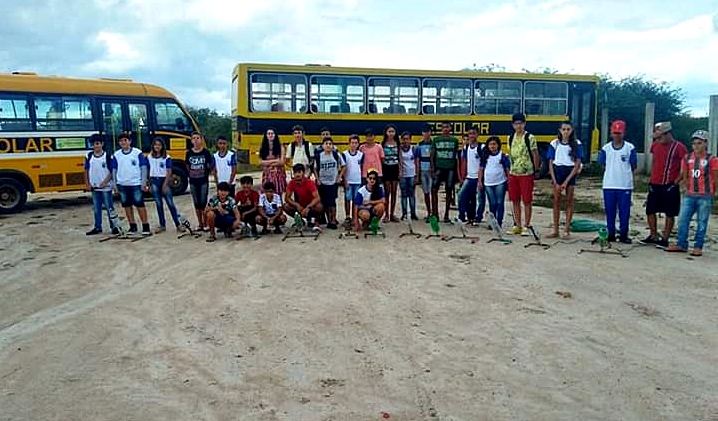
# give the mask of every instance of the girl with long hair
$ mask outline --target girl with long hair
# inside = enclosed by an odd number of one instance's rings
[[[561,206],[561,197],[565,192],[566,200],[566,217],[563,238],[568,238],[570,234],[570,227],[573,215],[574,186],[581,166],[582,154],[581,142],[576,138],[572,122],[566,121],[560,124],[557,138],[551,142],[547,154],[549,162],[549,170],[553,185],[553,232],[546,237],[553,238],[559,237],[559,226]]]
[[[285,149],[280,141],[279,136],[274,128],[270,127],[264,133],[259,152],[261,166],[263,171],[262,176],[262,185],[268,182],[272,182],[275,188],[275,193],[281,197],[285,190],[287,185],[286,174],[284,170],[285,156]]]
[[[401,165],[401,155],[399,152],[399,142],[396,127],[390,124],[385,127],[382,144],[385,159],[382,168],[384,187],[386,193],[385,202],[385,207],[387,211],[384,218],[384,222],[399,222],[399,219],[394,216],[397,198],[398,182],[402,176]]]

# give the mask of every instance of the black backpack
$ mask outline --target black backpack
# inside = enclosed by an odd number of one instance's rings
[[[531,154],[530,142],[530,138],[531,134],[529,132],[525,132],[524,134],[524,138],[527,154],[528,152],[528,154],[535,173],[536,169],[532,153]],[[510,134],[508,142],[509,144],[509,148],[511,148],[514,139],[515,133],[515,132]]]
[[[310,149],[309,142],[304,139],[303,138],[302,143],[305,153],[309,162],[308,168],[306,168],[306,172],[310,172],[310,171],[313,166],[313,162],[314,154],[311,153]],[[293,160],[293,158],[295,153],[295,149],[296,145],[294,141],[290,145],[290,155]]]

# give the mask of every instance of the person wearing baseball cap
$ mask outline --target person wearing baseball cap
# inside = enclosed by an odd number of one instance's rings
[[[646,207],[646,213],[650,233],[640,244],[652,244],[662,248],[668,247],[668,240],[674,225],[675,218],[680,212],[680,190],[677,183],[679,178],[681,165],[687,154],[687,148],[680,142],[673,138],[672,131],[672,126],[669,121],[655,123],[653,134],[654,140],[649,151],[653,156],[653,164],[649,181],[649,190]],[[664,213],[666,217],[662,236],[659,236],[657,229],[657,213]]]
[[[626,125],[623,120],[616,120],[610,125],[612,141],[603,146],[599,151],[598,161],[604,168],[604,172],[602,184],[609,242],[616,242],[616,214],[618,210],[619,224],[619,242],[630,245],[633,241],[628,237],[631,207],[632,192],[634,188],[634,175],[637,165],[637,155],[635,146],[631,143],[624,140]]]
[[[718,158],[707,153],[708,139],[708,132],[704,130],[697,130],[692,135],[692,146],[693,152],[684,159],[681,164],[681,173],[679,181],[685,181],[686,189],[682,202],[678,227],[677,242],[666,249],[670,252],[686,252],[688,248],[688,236],[690,223],[694,213],[696,217],[696,228],[694,238],[694,247],[690,254],[695,257],[702,256],[702,250],[714,199],[716,192],[716,181],[718,177]]]

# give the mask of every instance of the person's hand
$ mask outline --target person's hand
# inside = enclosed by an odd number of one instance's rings
[[[565,191],[566,191],[567,187],[567,182],[564,182],[560,187],[562,192]]]
[[[92,187],[89,182],[85,184],[85,190],[90,191],[92,191]]]
[[[360,230],[361,232],[361,224],[358,222],[357,221],[354,225],[354,231],[358,233]]]
[[[308,216],[309,208],[304,208],[299,212],[303,215],[302,216],[306,217]]]
[[[322,184],[320,179],[317,176],[315,183],[316,185],[320,185]]]
[[[419,184],[419,178],[418,176],[414,176],[413,181],[413,183],[415,186]]]
[[[162,192],[164,196],[165,195],[167,194],[169,190],[169,186],[166,184],[164,184],[162,188]]]
[[[149,192],[149,187],[148,185],[144,185],[142,188],[142,191],[147,192]]]
[[[477,191],[485,190],[484,189],[484,185],[482,181],[480,181],[482,180],[478,181],[477,187]]]

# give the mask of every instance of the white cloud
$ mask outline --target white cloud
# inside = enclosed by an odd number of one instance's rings
[[[132,45],[137,45],[130,40],[127,36],[119,33],[104,31],[100,31],[94,38],[93,43],[101,45],[104,49],[104,55],[99,59],[85,65],[86,70],[101,71],[115,74],[119,73],[123,73],[142,66],[144,61],[142,52]]]

